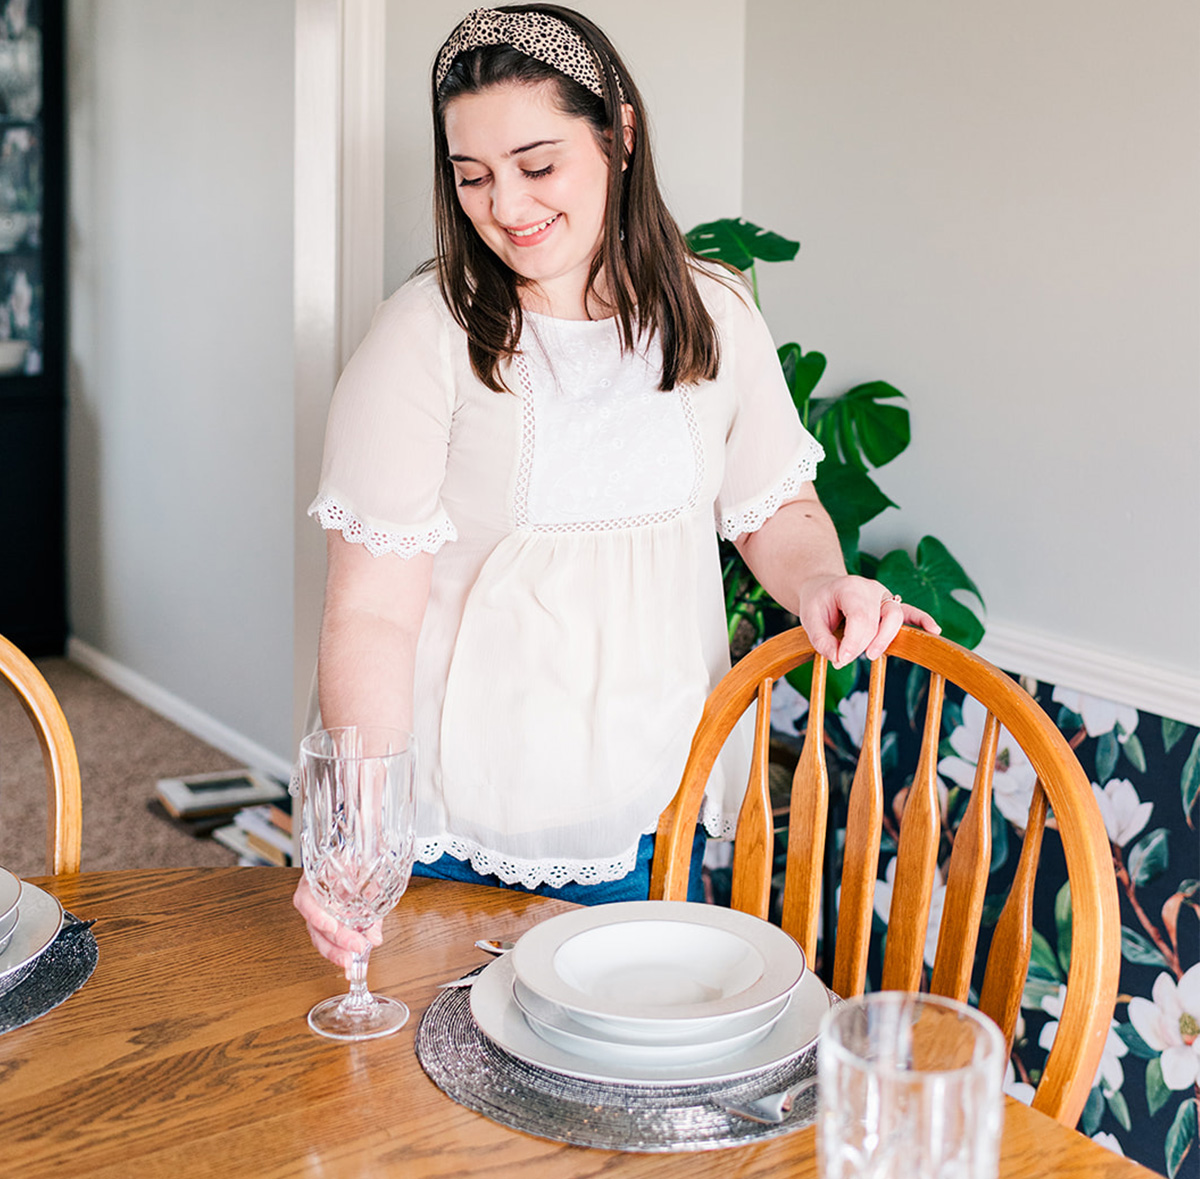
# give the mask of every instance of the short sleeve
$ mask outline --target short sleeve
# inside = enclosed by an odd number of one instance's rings
[[[774,343],[763,318],[751,299],[723,285],[713,308],[721,334],[722,376],[733,381],[733,408],[726,435],[723,479],[715,506],[719,535],[730,540],[759,529],[783,504],[796,497],[805,483],[813,480],[824,450],[802,425],[784,379]]]
[[[448,335],[450,322],[435,285],[418,278],[399,290],[378,309],[369,332],[348,363],[335,389],[328,417],[319,491],[308,511],[326,528],[339,528],[347,540],[364,544],[375,556],[392,551],[404,557],[435,551],[458,535],[439,498],[446,467],[454,394]]]

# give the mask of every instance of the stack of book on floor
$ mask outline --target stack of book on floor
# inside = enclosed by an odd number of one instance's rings
[[[297,863],[293,842],[290,797],[280,803],[252,806],[238,811],[233,817],[233,824],[214,830],[213,837],[239,854],[239,864],[287,866]]]
[[[291,799],[285,785],[250,768],[159,780],[149,808],[196,837],[211,836],[235,852],[243,865],[288,865],[292,864]]]

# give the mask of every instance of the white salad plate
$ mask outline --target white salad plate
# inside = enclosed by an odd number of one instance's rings
[[[548,1042],[532,1028],[513,997],[514,967],[511,953],[492,962],[477,976],[470,990],[470,1010],[480,1030],[499,1047],[526,1063],[577,1079],[640,1084],[694,1084],[731,1080],[772,1067],[814,1043],[822,1016],[829,1006],[829,995],[818,976],[805,971],[785,1011],[762,1038],[719,1058],[682,1063],[607,1061],[585,1057]]]
[[[600,1033],[576,1022],[568,1014],[540,999],[514,978],[513,999],[534,1032],[549,1043],[585,1059],[611,1065],[682,1065],[712,1061],[747,1047],[765,1037],[786,1006],[786,1001],[774,1018],[731,1032],[723,1025],[719,1038],[696,1039],[682,1044],[629,1043],[604,1038]]]
[[[20,917],[7,946],[0,954],[0,985],[6,976],[19,969],[40,955],[54,940],[62,926],[63,910],[58,900],[43,890],[26,882],[21,892]]]
[[[775,926],[740,911],[690,902],[636,901],[575,910],[542,922],[520,938],[510,956],[517,979],[532,993],[557,1006],[579,1024],[600,1031],[605,1039],[639,1043],[681,1043],[708,1035],[721,1036],[724,1021],[735,1020],[744,1031],[755,1022],[761,1024],[781,1008],[806,971],[804,953],[794,939]]]
[[[16,911],[22,891],[22,881],[6,869],[0,868],[0,923],[8,918]]]

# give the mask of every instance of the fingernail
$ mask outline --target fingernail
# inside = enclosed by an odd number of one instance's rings
[[[368,932],[368,937],[372,946],[381,946],[383,938],[381,929],[373,927]]]

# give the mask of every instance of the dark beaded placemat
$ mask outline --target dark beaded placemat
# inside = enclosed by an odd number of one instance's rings
[[[66,923],[54,941],[35,961],[21,980],[0,996],[0,1034],[21,1027],[58,1006],[78,990],[92,974],[98,961],[98,945],[88,922],[81,922],[68,914]]]
[[[575,1078],[530,1065],[504,1051],[481,1032],[471,1015],[469,987],[445,989],[424,1013],[416,1035],[416,1054],[430,1080],[457,1102],[505,1126],[558,1142],[621,1151],[648,1152],[689,1151],[733,1147],[776,1137],[812,1123],[816,1112],[816,1087],[800,1095],[785,1120],[777,1125],[764,1125],[726,1113],[717,1101],[744,1102],[788,1087],[816,1072],[816,1045],[771,1068],[736,1081],[675,1086],[606,1083]]]

